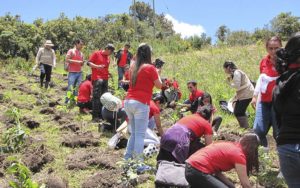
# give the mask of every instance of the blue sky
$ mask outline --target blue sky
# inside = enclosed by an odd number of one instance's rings
[[[204,0],[155,0],[156,12],[167,14],[169,19],[174,22],[175,30],[184,36],[188,36],[204,32],[208,35],[214,38],[215,32],[220,25],[224,24],[232,30],[243,30],[252,31],[258,27],[262,28],[266,24],[273,18],[281,12],[291,12],[295,16],[300,16],[300,0]],[[0,14],[1,16],[8,12],[21,15],[21,19],[27,22],[31,22],[37,18],[42,18],[46,20],[57,18],[62,11],[69,17],[73,17],[77,15],[94,18],[108,14],[128,13],[128,9],[133,0],[50,0],[46,1],[30,0],[2,0],[0,8]],[[144,0],[144,2],[152,4],[152,0]]]

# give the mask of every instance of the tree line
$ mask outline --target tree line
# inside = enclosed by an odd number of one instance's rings
[[[116,14],[110,14],[103,17],[93,18],[88,18],[77,16],[71,19],[67,17],[64,13],[61,13],[58,18],[48,21],[38,18],[31,23],[25,23],[19,15],[12,15],[8,13],[0,18],[0,59],[3,60],[16,57],[21,57],[28,60],[33,58],[40,47],[46,39],[50,39],[55,44],[54,48],[58,54],[63,54],[72,46],[75,39],[82,39],[85,43],[87,53],[104,46],[108,43],[114,43],[117,47],[121,47],[126,42],[136,43],[136,45],[141,41],[150,41],[155,44],[163,50],[176,53],[190,49],[200,49],[212,43],[211,38],[204,33],[200,36],[194,36],[183,39],[173,30],[173,26],[171,22],[167,20],[164,14],[155,14],[150,5],[143,2],[138,2],[133,6],[129,6],[130,13]],[[281,13],[271,21],[271,27],[266,26],[262,29],[258,28],[253,32],[243,31],[232,31],[225,25],[220,26],[216,32],[217,44],[238,45],[245,45],[254,43],[267,37],[273,35],[280,35],[285,41],[292,33],[300,30],[300,25],[299,18],[294,16],[289,13]],[[162,44],[167,47],[163,49]]]

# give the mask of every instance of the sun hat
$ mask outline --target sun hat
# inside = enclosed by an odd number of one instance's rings
[[[52,46],[50,47],[54,46],[54,45],[51,40],[46,40],[46,43],[45,41],[44,46]]]

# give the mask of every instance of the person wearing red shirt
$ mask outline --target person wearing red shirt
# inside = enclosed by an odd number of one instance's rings
[[[160,104],[162,104],[164,99],[162,98],[164,97],[159,94],[154,97],[153,98],[150,102],[149,108],[150,108],[149,114],[149,118],[148,129],[149,127],[152,131],[155,128],[157,128],[159,135],[162,136],[164,132],[163,131],[161,124],[160,113]]]
[[[182,163],[193,153],[204,146],[199,140],[200,137],[204,136],[205,141],[205,145],[208,145],[212,143],[212,136],[213,132],[210,124],[207,120],[211,117],[211,106],[203,106],[198,109],[197,113],[190,115],[184,117],[177,122],[165,132],[165,134],[161,137],[161,141],[160,150],[157,159],[158,162],[162,160],[173,161],[178,163]]]
[[[115,57],[117,61],[118,71],[118,87],[121,88],[122,88],[121,80],[123,79],[123,75],[125,74],[125,66],[130,64],[130,62],[133,56],[132,55],[129,51],[130,47],[130,44],[126,43],[128,44],[125,44],[124,48],[120,50],[116,53]]]
[[[175,78],[169,80],[166,78],[161,80],[165,83],[165,87],[161,88],[161,93],[164,97],[168,107],[175,107],[176,102],[181,99],[181,95],[182,95],[180,91],[178,82],[175,79]]]
[[[80,113],[88,113],[92,108],[91,96],[92,94],[93,88],[91,80],[91,75],[89,75],[85,78],[87,79],[79,85],[79,89],[78,92],[79,92],[77,100],[77,104],[80,109]]]
[[[190,91],[189,99],[184,102],[183,107],[187,107],[192,113],[195,113],[197,111],[198,105],[198,100],[200,96],[201,98],[204,93],[202,90],[197,89],[197,82],[193,80],[187,83],[188,90]]]
[[[93,121],[98,122],[100,118],[101,119],[102,119],[101,110],[103,105],[101,104],[100,99],[101,95],[106,92],[107,92],[108,88],[109,70],[108,70],[110,62],[110,55],[113,54],[115,48],[114,48],[113,44],[108,44],[105,48],[104,50],[99,50],[93,53],[90,57],[88,64],[91,68],[92,70],[92,74],[93,92],[92,107],[93,111],[92,116]]]
[[[125,70],[125,74],[124,72],[123,79],[121,81],[121,85],[123,89],[127,92],[129,88],[130,79],[129,74],[129,67],[130,67],[128,63],[124,68]]]
[[[68,87],[67,91],[69,91],[71,90],[71,86],[74,90],[74,95],[77,96],[78,92],[77,93],[78,87],[82,80],[82,67],[84,63],[84,57],[81,51],[81,50],[83,46],[84,45],[82,40],[79,39],[74,41],[74,48],[69,50],[67,53],[66,57],[66,61],[68,65]],[[65,103],[68,103],[69,99],[70,98],[66,97]]]
[[[259,144],[258,137],[252,133],[248,133],[243,136],[239,141],[239,143],[237,143],[222,141],[211,144],[199,150],[189,157],[186,161],[185,176],[191,188],[206,187],[212,188],[229,187],[236,187],[222,172],[228,171],[235,168],[243,188],[251,188],[248,176],[250,171],[251,173],[255,167],[256,172],[259,170],[258,157],[258,148]]]
[[[125,154],[125,160],[132,159],[138,159],[143,160],[144,139],[149,119],[149,106],[152,96],[152,91],[154,86],[158,88],[162,88],[162,83],[157,70],[151,63],[151,47],[147,44],[143,43],[137,48],[136,62],[132,63],[130,67],[130,82],[128,92],[125,101],[125,110],[129,120],[130,130],[131,128],[131,134],[128,141]],[[137,171],[144,171],[148,166],[143,166]]]
[[[272,103],[272,93],[274,86],[275,88],[276,80],[278,77],[278,73],[275,68],[276,58],[276,50],[282,47],[281,41],[279,37],[275,36],[267,40],[266,44],[266,48],[268,55],[261,60],[260,65],[260,76],[257,82],[254,93],[251,103],[254,108],[256,108],[256,113],[253,128],[255,132],[260,138],[262,146],[265,147],[265,150],[268,150],[268,143],[266,135],[267,135],[269,130],[272,125],[273,129],[273,136],[275,140],[278,133],[278,128],[276,120],[275,114]]]
[[[218,130],[220,126],[222,121],[222,117],[220,116],[214,116],[215,112],[216,114],[217,109],[213,106],[212,99],[211,95],[208,93],[204,93],[202,97],[199,105],[202,106],[207,105],[211,105],[212,107],[212,114],[210,119],[209,120],[209,121],[211,124],[213,128],[213,131],[216,133]]]

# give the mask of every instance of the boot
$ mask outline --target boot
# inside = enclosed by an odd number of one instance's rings
[[[247,116],[239,116],[241,117],[237,117],[238,122],[241,128],[245,128],[245,129],[249,127],[248,120]]]
[[[47,90],[49,86],[49,82],[47,80],[45,83],[45,87]]]

